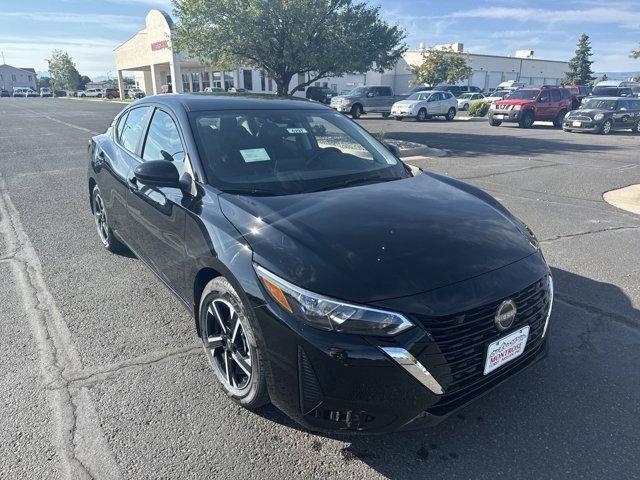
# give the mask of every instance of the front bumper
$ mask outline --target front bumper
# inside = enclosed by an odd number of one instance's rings
[[[467,310],[475,302],[498,301],[513,294],[513,290],[549,273],[538,253],[509,266],[452,287],[438,288],[438,294],[424,294],[378,305],[386,308],[404,306],[395,310],[406,312],[417,326],[392,338],[367,337],[318,330],[300,323],[273,304],[256,306],[254,311],[259,323],[268,360],[268,383],[271,402],[308,430],[329,432],[333,431],[377,433],[421,428],[439,423],[460,408],[491,390],[508,378],[544,357],[547,351],[547,337],[541,338],[541,320],[530,321],[532,334],[522,355],[485,376],[481,373],[461,383],[455,366],[450,362],[445,347],[413,310],[440,302],[443,322],[449,322],[451,308],[455,311]],[[428,370],[435,384],[394,356],[390,349],[405,350]],[[479,347],[480,355],[465,369],[482,367],[487,344],[510,333],[495,330]],[[469,297],[460,303],[460,294],[465,294]],[[517,321],[512,328],[520,328],[523,324]]]
[[[519,122],[522,116],[520,110],[489,110],[488,115],[489,119],[498,121],[507,122]]]
[[[598,122],[594,120],[576,120],[569,118],[564,118],[562,126],[563,130],[570,131],[596,132],[601,128],[602,121]],[[574,122],[579,122],[575,124]]]
[[[333,109],[337,111],[342,113],[346,113],[351,111],[352,105],[350,104],[336,104],[330,103],[329,106]]]
[[[392,109],[391,112],[391,116],[403,118],[408,117],[415,117],[417,114],[417,112],[414,112],[413,109]]]

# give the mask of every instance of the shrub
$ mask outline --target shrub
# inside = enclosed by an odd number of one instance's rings
[[[486,116],[490,106],[491,102],[486,101],[482,100],[478,100],[471,103],[468,109],[468,114],[473,117],[482,117]]]

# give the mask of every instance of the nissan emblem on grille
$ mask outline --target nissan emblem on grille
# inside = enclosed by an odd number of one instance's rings
[[[516,305],[514,301],[509,299],[502,302],[498,308],[494,320],[495,324],[499,331],[503,331],[509,328],[513,324],[517,311]]]

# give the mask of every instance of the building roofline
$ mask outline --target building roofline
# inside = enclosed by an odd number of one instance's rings
[[[525,58],[512,56],[484,54],[467,52],[459,52],[471,56],[485,57],[506,59],[510,59],[528,61],[540,61],[558,63],[568,64],[568,61],[555,60],[551,60],[538,58]],[[421,50],[408,50],[407,53],[421,53]],[[457,51],[453,53],[458,53]]]
[[[0,67],[6,66],[9,67],[16,69],[29,74],[36,75],[37,75],[34,68],[33,71],[27,70],[26,70],[23,68],[16,67],[5,63],[1,64],[0,63]]]

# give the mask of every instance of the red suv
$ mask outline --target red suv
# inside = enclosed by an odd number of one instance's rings
[[[538,88],[522,88],[512,92],[505,99],[491,103],[488,114],[490,126],[498,126],[503,122],[511,122],[518,123],[521,128],[529,128],[535,120],[552,121],[557,128],[562,127],[562,121],[566,113],[572,109],[572,95],[569,90],[558,87],[543,86]]]

